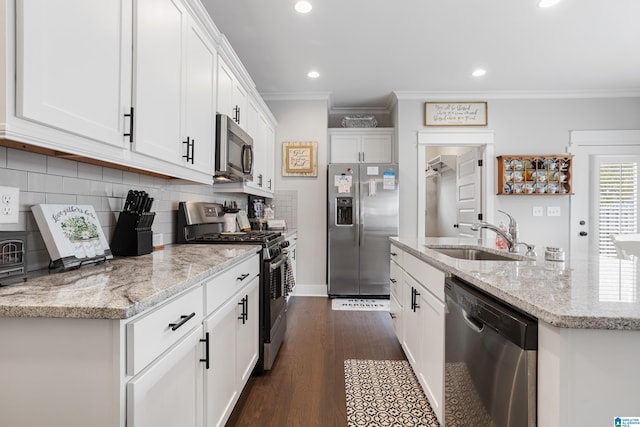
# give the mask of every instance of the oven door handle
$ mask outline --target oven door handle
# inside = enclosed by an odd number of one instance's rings
[[[275,259],[281,258],[278,261],[274,262],[270,261],[269,265],[270,271],[273,271],[280,267],[285,261],[286,259],[286,257],[282,254]]]

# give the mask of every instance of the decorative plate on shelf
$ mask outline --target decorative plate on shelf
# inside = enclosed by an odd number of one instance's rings
[[[373,128],[377,126],[377,121],[374,116],[370,115],[357,114],[353,115],[345,116],[342,120],[342,127],[347,128]]]

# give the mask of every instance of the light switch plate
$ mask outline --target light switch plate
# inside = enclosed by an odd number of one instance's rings
[[[19,221],[19,188],[11,187],[4,187],[0,186],[0,224],[17,224]]]
[[[532,209],[532,216],[537,217],[545,216],[544,215],[544,211],[542,206],[534,206]]]
[[[558,206],[551,206],[547,207],[547,216],[553,216],[557,217],[561,216],[561,208]]]

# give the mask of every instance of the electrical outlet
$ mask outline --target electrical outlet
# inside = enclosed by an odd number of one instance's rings
[[[547,208],[547,216],[552,217],[552,216],[557,217],[561,216],[561,208],[558,206],[550,206],[548,207]]]
[[[543,207],[539,206],[534,206],[532,209],[532,216],[537,217],[539,217],[544,216],[544,212]]]
[[[0,187],[0,224],[17,224],[19,221],[19,188],[11,187]]]

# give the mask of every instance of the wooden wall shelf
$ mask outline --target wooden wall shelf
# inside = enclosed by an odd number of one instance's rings
[[[555,196],[572,194],[571,178],[572,174],[572,155],[566,154],[557,154],[553,155],[503,155],[497,157],[498,165],[498,184],[497,195],[542,195]]]

